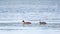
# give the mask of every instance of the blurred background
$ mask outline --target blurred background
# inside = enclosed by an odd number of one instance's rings
[[[3,23],[8,22],[6,23],[13,22],[21,22],[23,20],[27,21],[31,21],[32,23],[36,23],[40,21],[44,21],[48,23],[59,23],[60,21],[60,0],[0,0],[0,24],[2,22]]]

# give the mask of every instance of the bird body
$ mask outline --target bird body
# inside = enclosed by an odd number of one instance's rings
[[[23,24],[31,24],[31,22],[25,22],[23,19],[22,23],[23,21]]]

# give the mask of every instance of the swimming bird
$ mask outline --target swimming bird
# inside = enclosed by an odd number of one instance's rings
[[[44,25],[48,23],[44,22],[40,22],[39,21],[40,25]]]
[[[22,21],[24,26],[25,24],[28,25],[32,23],[30,22],[25,22],[24,20]]]

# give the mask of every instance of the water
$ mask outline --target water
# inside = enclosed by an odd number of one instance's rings
[[[37,23],[33,23],[28,25],[25,24],[24,26],[22,23],[0,23],[0,30],[24,30],[25,27],[26,30],[30,28],[31,30],[31,28],[35,28],[36,30],[36,28],[40,30],[41,29],[52,29],[55,30],[53,29],[57,30],[55,29],[59,30],[60,28],[60,23],[48,23],[45,25],[41,25]]]
[[[33,23],[30,25],[25,25],[24,27],[22,23],[0,23],[0,33],[3,34],[59,34],[60,32],[60,23],[48,23],[45,25],[40,25],[37,23]]]

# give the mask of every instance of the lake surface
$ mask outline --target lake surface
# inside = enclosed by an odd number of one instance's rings
[[[37,23],[33,23],[30,25],[26,25],[22,26],[24,25],[20,23],[0,23],[0,33],[3,34],[59,34],[60,32],[60,23],[48,23],[45,25],[40,25]]]
[[[27,24],[23,25],[22,23],[0,23],[0,30],[22,30],[20,29],[24,30],[24,27],[26,30],[26,28],[30,29],[31,28],[38,28],[39,30],[42,29],[55,29],[59,30],[60,28],[60,23],[48,23],[45,25],[41,25],[37,23],[33,23],[28,25]]]

